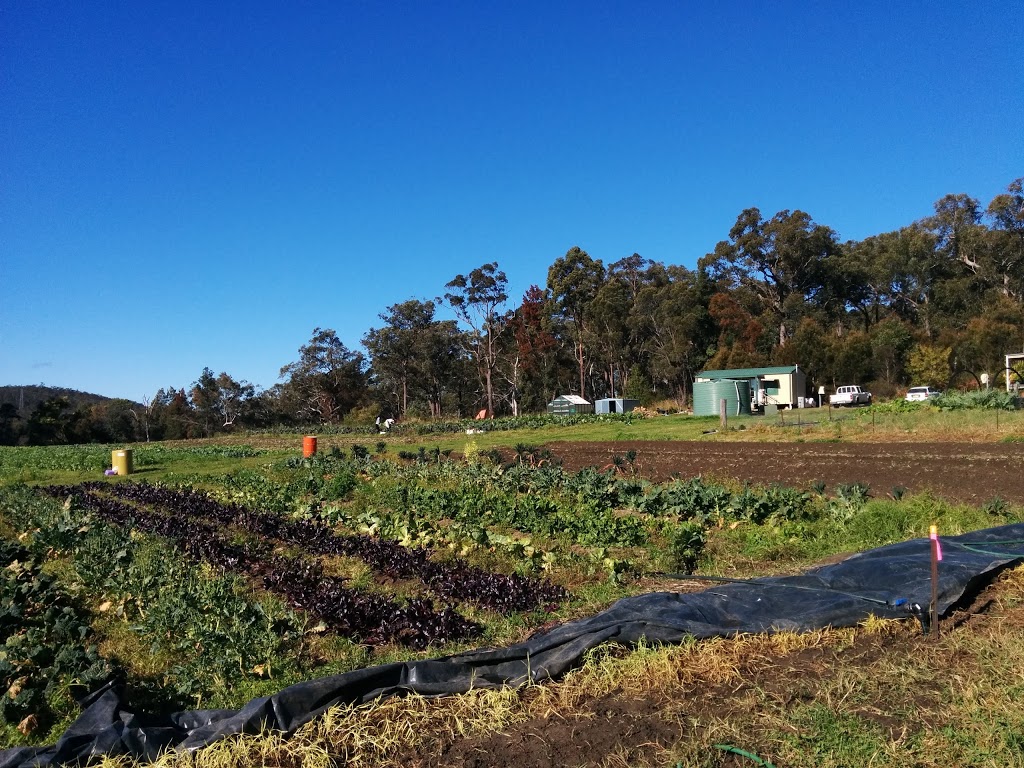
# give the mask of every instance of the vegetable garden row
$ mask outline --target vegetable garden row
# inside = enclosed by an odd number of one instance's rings
[[[609,469],[568,472],[523,446],[510,461],[477,457],[469,462],[423,451],[392,459],[356,446],[350,452],[276,461],[215,474],[177,475],[157,484],[117,479],[36,488],[17,484],[0,489],[0,558],[4,562],[0,626],[0,717],[5,744],[36,743],[61,730],[76,711],[74,696],[113,676],[127,683],[128,702],[151,711],[193,707],[232,707],[301,679],[364,666],[368,663],[519,640],[540,625],[583,614],[642,588],[647,575],[704,568],[713,574],[742,559],[755,567],[781,559],[794,565],[842,549],[872,546],[919,533],[937,514],[954,516],[963,530],[1013,520],[1006,506],[983,510],[943,508],[932,500],[870,500],[870,488],[854,485],[831,489],[755,488],[696,479],[654,484],[633,475],[630,461],[616,461]],[[70,471],[81,471],[82,459],[62,448]],[[226,457],[205,447],[195,460],[221,461]],[[260,455],[240,446],[239,459]]]

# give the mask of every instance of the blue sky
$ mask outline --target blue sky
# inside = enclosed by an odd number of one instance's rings
[[[887,231],[928,215],[941,195],[964,192],[986,203],[1024,172],[1024,6],[992,2],[731,3],[663,2],[580,3],[402,2],[0,2],[0,384],[49,384],[138,400],[165,386],[189,387],[205,366],[269,388],[318,326],[333,328],[352,349],[390,303],[439,296],[453,276],[497,259],[516,299],[574,244],[608,264],[631,254],[690,267],[723,238],[743,208],[802,209],[849,240]]]

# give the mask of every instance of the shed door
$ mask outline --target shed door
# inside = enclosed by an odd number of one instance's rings
[[[608,400],[608,413],[616,413],[616,400]]]

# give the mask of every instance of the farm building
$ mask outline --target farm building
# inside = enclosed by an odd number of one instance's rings
[[[622,398],[603,398],[595,401],[594,406],[595,413],[600,414],[606,414],[627,413],[631,411],[639,405],[639,401],[637,400]]]
[[[547,412],[550,414],[562,415],[571,414],[594,413],[594,405],[580,396],[572,395],[560,395],[552,400],[547,406]]]
[[[713,402],[709,413],[697,413],[697,385],[705,382],[705,390],[708,382],[723,381],[739,381],[748,383],[752,405],[760,407],[771,405],[786,408],[798,407],[807,390],[806,376],[797,365],[740,369],[706,370],[697,374],[695,385],[695,415],[718,415],[718,402]]]

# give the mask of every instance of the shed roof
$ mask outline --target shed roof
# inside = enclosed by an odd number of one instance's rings
[[[553,399],[553,402],[561,401],[579,405],[588,405],[591,403],[580,396],[572,395],[561,395]]]
[[[768,375],[791,374],[798,370],[798,366],[795,365],[791,366],[783,366],[752,368],[716,370],[708,370],[697,373],[697,378],[754,378],[759,376]]]

